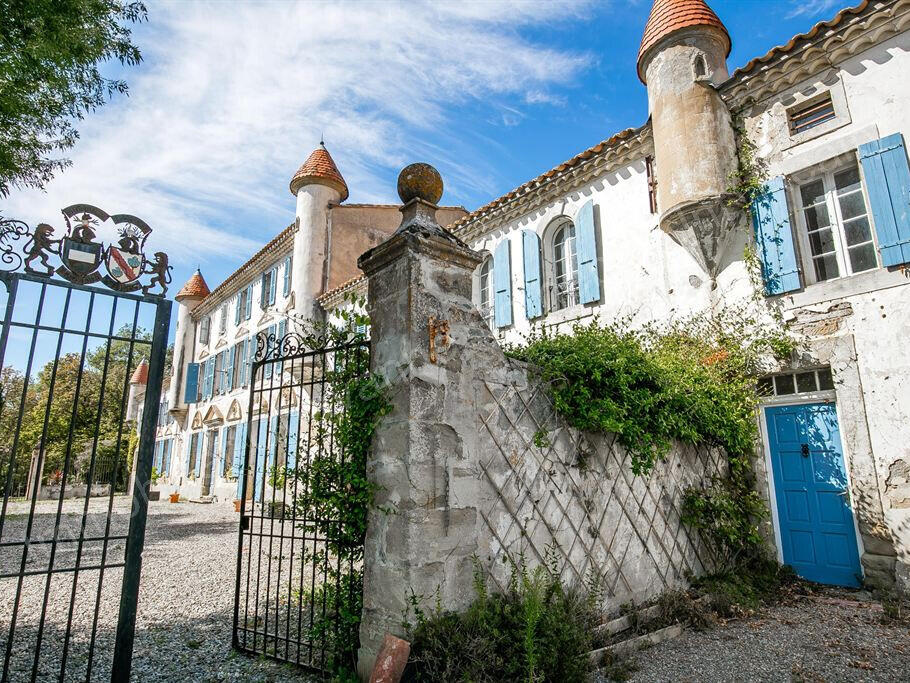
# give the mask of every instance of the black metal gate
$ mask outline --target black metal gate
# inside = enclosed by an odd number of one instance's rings
[[[292,334],[281,337],[259,335],[252,373],[243,471],[233,643],[237,650],[290,662],[308,669],[327,672],[353,668],[356,659],[362,598],[362,537],[336,514],[344,499],[346,451],[342,431],[351,427],[346,415],[350,394],[369,372],[369,343],[361,334],[348,341],[341,335],[317,338]]]
[[[136,216],[110,215],[90,205],[76,205],[63,210],[67,233],[58,238],[46,223],[32,230],[22,222],[0,218],[0,275],[6,289],[0,346],[0,481],[4,491],[0,508],[0,652],[3,681],[129,679],[159,395],[163,377],[171,304],[163,298],[169,278],[166,256],[159,252],[149,264],[143,250],[151,229]],[[148,294],[153,285],[141,286],[138,278],[152,272],[161,294]],[[135,411],[142,389],[148,397],[140,418]],[[99,233],[109,233],[116,242],[106,245],[96,239]]]

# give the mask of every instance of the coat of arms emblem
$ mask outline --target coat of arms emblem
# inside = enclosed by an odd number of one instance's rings
[[[105,255],[105,263],[108,273],[103,279],[107,286],[120,291],[134,291],[140,289],[141,285],[136,281],[145,271],[144,243],[151,230],[145,223],[133,217],[121,216],[113,216],[114,222],[122,224],[118,231],[120,238],[118,244],[109,246]]]
[[[78,216],[74,223],[70,223],[71,216],[64,212],[67,223],[67,234],[61,241],[60,257],[63,264],[57,270],[58,275],[72,282],[85,285],[94,283],[100,280],[101,276],[95,272],[100,264],[103,250],[102,244],[95,242],[96,227],[100,221],[87,211]]]

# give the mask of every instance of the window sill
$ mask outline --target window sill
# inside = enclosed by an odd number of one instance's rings
[[[879,268],[865,272],[808,285],[804,290],[782,297],[794,308],[803,307],[852,296],[856,296],[888,288],[910,284],[910,280],[898,270],[889,270],[885,268]]]

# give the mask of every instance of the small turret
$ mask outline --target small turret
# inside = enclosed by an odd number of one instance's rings
[[[293,276],[292,280],[296,311],[305,318],[315,318],[320,314],[315,298],[323,293],[326,261],[328,254],[328,225],[330,205],[342,202],[348,197],[348,187],[323,142],[321,142],[291,179],[290,189],[297,199],[293,260]]]
[[[724,250],[741,219],[742,212],[730,204],[730,177],[736,166],[736,145],[730,114],[715,87],[728,79],[726,60],[731,48],[730,37],[722,22],[703,0],[655,0],[642,39],[637,65],[639,77],[647,86],[656,161],[657,197],[661,227],[688,251],[713,279],[724,266]]]
[[[140,407],[144,404],[146,390],[146,386],[148,381],[148,362],[144,357],[137,366],[129,382],[127,409],[126,416],[126,420],[134,422],[138,420]]]
[[[192,360],[192,354],[195,331],[191,313],[210,293],[209,288],[198,267],[196,271],[184,285],[175,297],[178,304],[178,316],[172,367],[173,372],[167,394],[168,404],[170,411],[178,415],[185,414],[187,407],[184,398],[185,365]]]

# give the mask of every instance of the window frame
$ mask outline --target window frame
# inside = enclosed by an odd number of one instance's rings
[[[200,319],[199,330],[199,340],[201,344],[208,345],[211,337],[211,317],[207,315]]]
[[[798,247],[800,265],[802,269],[804,286],[825,282],[829,282],[873,272],[882,268],[873,216],[871,211],[867,188],[861,165],[853,152],[798,172],[789,178],[789,188],[797,232],[796,240]],[[876,266],[855,272],[850,261],[842,211],[834,177],[851,168],[856,168],[859,180],[859,191],[862,196],[871,239],[860,244],[872,244]],[[824,191],[824,202],[829,218],[839,274],[834,277],[819,280],[815,268],[815,261],[809,240],[809,234],[801,190],[805,185],[822,180]]]
[[[567,216],[560,216],[552,220],[548,227],[544,251],[545,255],[547,312],[552,313],[563,310],[567,310],[579,305],[580,300],[579,281],[578,273],[577,230],[573,219]],[[567,227],[571,227],[572,233],[571,242],[572,248],[570,262],[574,264],[570,277],[565,278],[572,283],[571,291],[566,292],[565,305],[560,305],[559,293],[557,289],[560,277],[557,256],[557,238]]]
[[[494,323],[495,303],[495,295],[493,281],[493,255],[486,255],[478,270],[478,308],[484,320],[491,329]],[[486,290],[487,295],[485,301],[484,292]],[[486,279],[486,287],[483,286]]]
[[[813,97],[788,107],[786,111],[788,128],[791,138],[796,138],[817,128],[837,119],[838,113],[835,101],[831,90],[827,90]],[[806,127],[799,129],[794,125],[794,119],[804,117],[807,111],[816,108],[822,107],[826,102],[830,109],[830,115],[817,121]]]

